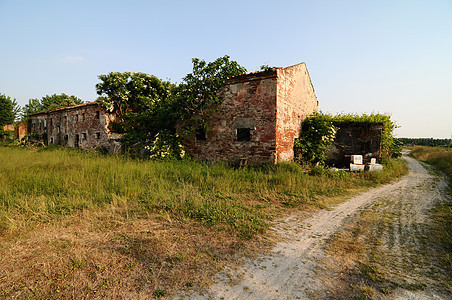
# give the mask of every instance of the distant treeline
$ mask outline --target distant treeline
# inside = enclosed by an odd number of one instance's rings
[[[423,138],[399,138],[398,140],[403,143],[403,145],[407,145],[432,146],[441,146],[452,147],[452,139],[443,139]]]

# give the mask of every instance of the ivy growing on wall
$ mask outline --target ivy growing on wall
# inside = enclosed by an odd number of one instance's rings
[[[300,135],[294,144],[294,148],[298,149],[298,157],[295,159],[299,162],[305,162],[313,164],[324,162],[327,154],[334,140],[337,129],[333,124],[332,117],[326,114],[315,112],[306,118],[303,122]]]
[[[373,113],[369,115],[365,114],[361,115],[355,114],[339,114],[334,116],[320,112],[315,112],[306,118],[303,122],[299,138],[295,140],[294,147],[297,151],[296,156],[296,161],[310,164],[323,163],[326,159],[327,154],[334,140],[337,129],[333,124],[354,122],[365,123],[383,123],[382,134],[382,155],[388,157],[399,157],[401,154],[401,148],[402,144],[394,137],[393,132],[398,126],[391,120],[390,115],[384,114],[375,114]]]

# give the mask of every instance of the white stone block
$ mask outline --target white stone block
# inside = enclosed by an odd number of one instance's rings
[[[370,163],[372,165],[376,164],[376,158],[371,158]]]
[[[383,165],[379,164],[370,164],[369,166],[368,164],[369,171],[382,171],[383,169]]]
[[[351,163],[350,166],[350,171],[364,171],[365,167],[365,165],[363,164],[355,164]]]
[[[363,162],[363,156],[361,155],[351,155],[351,163],[354,164],[362,164]]]

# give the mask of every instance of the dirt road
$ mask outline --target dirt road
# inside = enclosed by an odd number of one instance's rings
[[[275,224],[273,229],[283,240],[277,243],[269,254],[255,259],[236,269],[226,269],[216,276],[216,284],[210,287],[209,291],[203,295],[197,294],[189,295],[190,299],[291,299],[334,298],[335,273],[320,265],[329,258],[323,247],[331,236],[343,229],[344,225],[366,210],[377,208],[382,211],[389,211],[395,216],[389,228],[374,233],[382,235],[380,249],[386,249],[391,257],[387,262],[394,265],[394,272],[409,279],[420,277],[415,268],[428,267],[429,262],[414,263],[416,256],[414,252],[418,251],[415,238],[406,235],[424,234],[417,224],[422,224],[427,217],[428,210],[439,201],[445,201],[446,182],[440,177],[432,175],[418,162],[411,158],[404,156],[408,163],[410,173],[398,182],[373,189],[328,210],[322,210],[304,220],[297,216],[292,216]],[[426,289],[418,293],[399,288],[387,297],[405,299],[447,299]],[[427,277],[424,281],[428,285],[430,281]]]

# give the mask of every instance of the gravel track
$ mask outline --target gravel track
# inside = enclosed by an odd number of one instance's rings
[[[309,299],[313,295],[327,295],[326,287],[315,273],[319,271],[318,264],[325,256],[324,245],[331,236],[340,230],[345,222],[350,221],[353,216],[367,208],[372,204],[383,199],[391,199],[382,209],[390,209],[398,212],[395,224],[390,232],[384,232],[383,240],[397,263],[396,268],[406,266],[412,258],[404,250],[417,241],[413,239],[406,239],[406,232],[422,234],[422,229],[414,227],[423,222],[427,215],[428,210],[437,202],[445,200],[445,181],[431,174],[417,161],[404,155],[410,170],[409,175],[394,183],[377,187],[350,199],[330,209],[318,211],[309,217],[304,219],[295,215],[279,221],[272,229],[281,239],[268,254],[249,261],[237,268],[227,268],[216,275],[214,284],[203,294],[194,293],[179,297],[186,299]],[[443,299],[430,295],[422,295],[407,291],[399,291],[397,297],[412,299]],[[423,267],[423,263],[415,265]]]

